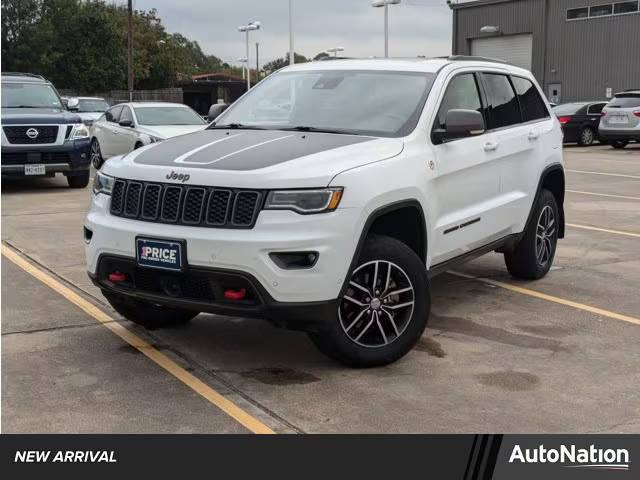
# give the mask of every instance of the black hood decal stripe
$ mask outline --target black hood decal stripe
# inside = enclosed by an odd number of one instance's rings
[[[133,158],[134,163],[141,164],[171,167],[179,166],[217,170],[246,171],[269,167],[303,157],[342,147],[375,140],[375,137],[307,132],[302,133],[273,130],[205,130],[163,141],[141,152]]]

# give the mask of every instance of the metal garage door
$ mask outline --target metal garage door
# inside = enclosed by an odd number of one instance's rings
[[[530,70],[532,62],[532,34],[524,34],[522,35],[513,35],[473,39],[471,42],[471,55],[496,58],[504,60],[514,65]]]

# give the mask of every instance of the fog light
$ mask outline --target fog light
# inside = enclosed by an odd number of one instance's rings
[[[309,251],[307,252],[273,252],[269,254],[270,257],[278,267],[288,270],[313,268],[319,259],[319,253],[314,251]]]

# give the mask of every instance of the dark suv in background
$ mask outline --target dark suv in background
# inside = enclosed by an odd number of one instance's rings
[[[23,73],[6,73],[2,72],[2,107],[1,172],[3,176],[54,176],[57,172],[66,175],[69,186],[73,188],[85,188],[89,182],[90,168],[90,145],[89,132],[79,116],[66,110],[57,91],[52,84],[39,75]]]

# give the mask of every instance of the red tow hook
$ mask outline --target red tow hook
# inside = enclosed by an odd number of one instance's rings
[[[224,296],[226,299],[237,300],[241,300],[245,298],[247,293],[245,288],[241,288],[240,290],[233,290],[229,289],[224,292]]]
[[[117,271],[110,273],[108,276],[109,281],[114,282],[122,282],[126,281],[126,274],[123,273],[118,271]]]

